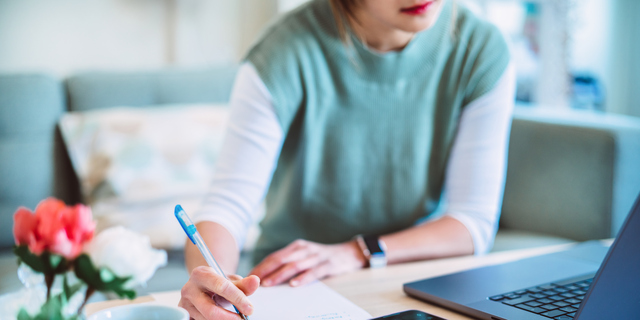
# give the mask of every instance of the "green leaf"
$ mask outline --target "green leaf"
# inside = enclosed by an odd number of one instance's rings
[[[63,274],[70,270],[72,263],[63,257],[57,254],[45,253],[45,254],[49,255],[49,257],[47,261],[49,270],[54,274]]]
[[[28,265],[32,269],[37,272],[45,274],[62,274],[68,271],[71,265],[71,263],[63,257],[58,255],[52,254],[48,252],[44,252],[39,256],[32,253],[25,244],[21,246],[14,246],[13,250],[15,255],[19,258],[20,261]]]
[[[79,282],[73,285],[74,286],[69,286],[68,282],[68,278],[66,274],[65,273],[63,280],[63,289],[64,295],[67,301],[71,299],[71,298],[76,292],[82,288],[83,284],[82,282]]]
[[[100,280],[106,283],[113,281],[115,278],[116,277],[115,274],[108,269],[104,268],[103,267],[100,271]]]
[[[74,267],[74,271],[77,277],[82,280],[90,286],[100,291],[104,290],[104,286],[100,278],[100,272],[93,265],[88,255],[82,254],[75,260]]]
[[[32,318],[24,308],[21,308],[17,316],[17,320],[32,320]]]
[[[81,254],[74,262],[74,270],[77,277],[85,282],[89,286],[98,291],[107,292],[115,292],[119,297],[133,299],[136,295],[135,291],[125,288],[124,286],[131,277],[118,277],[109,270],[102,268],[99,269],[94,266],[89,256],[85,254]]]
[[[62,263],[63,257],[60,256],[55,254],[50,254],[49,260],[50,266],[53,268],[51,269],[55,269],[60,266],[61,261]]]
[[[62,313],[63,304],[62,301],[62,296],[58,295],[54,297],[46,301],[46,302],[41,308],[39,314],[34,317],[35,320],[64,320]]]
[[[45,263],[41,257],[36,255],[29,251],[28,246],[24,245],[20,246],[14,246],[13,250],[15,255],[19,258],[19,260],[27,265],[32,269],[37,272],[44,273],[45,271]]]
[[[125,297],[131,300],[135,299],[137,294],[136,293],[134,290],[124,290],[116,292],[121,298],[123,298]]]
[[[72,291],[71,290],[68,284],[68,278],[66,274],[63,277],[63,294],[64,298],[68,301],[72,295],[70,291]]]

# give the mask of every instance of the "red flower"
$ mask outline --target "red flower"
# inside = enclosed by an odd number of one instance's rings
[[[39,203],[34,214],[29,209],[21,207],[14,213],[14,237],[16,245],[27,245],[32,253],[39,255],[45,250],[60,255],[70,260],[76,258],[82,251],[83,245],[92,239],[95,228],[90,208],[81,204],[73,206],[66,206],[62,201],[52,198],[47,198]]]

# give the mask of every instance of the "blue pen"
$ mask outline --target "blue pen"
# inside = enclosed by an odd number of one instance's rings
[[[182,227],[189,238],[197,247],[208,264],[211,267],[220,275],[228,279],[212,255],[192,221],[180,205],[176,205],[175,210],[175,215],[179,222]],[[238,311],[238,309],[234,306],[235,311],[245,320],[249,320],[248,317]]]

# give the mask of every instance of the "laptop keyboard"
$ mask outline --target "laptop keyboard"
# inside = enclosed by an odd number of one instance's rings
[[[595,275],[591,275],[529,288],[490,297],[488,299],[544,316],[551,319],[558,320],[566,320],[573,319]]]

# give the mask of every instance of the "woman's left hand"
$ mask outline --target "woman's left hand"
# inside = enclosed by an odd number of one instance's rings
[[[287,282],[292,286],[300,286],[325,277],[332,276],[363,268],[366,264],[366,260],[356,241],[352,241],[333,245],[326,245],[299,239],[282,249],[271,254],[255,267],[250,273],[259,277],[263,286],[273,286]]]

